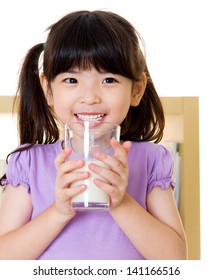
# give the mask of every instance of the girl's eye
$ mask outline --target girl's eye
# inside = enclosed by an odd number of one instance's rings
[[[72,78],[68,78],[64,80],[64,82],[70,84],[74,84],[78,83],[77,80],[78,79]]]
[[[107,79],[106,77],[103,81],[104,84],[116,83],[118,81],[116,79],[109,77]]]

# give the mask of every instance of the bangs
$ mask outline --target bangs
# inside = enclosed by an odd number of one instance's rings
[[[59,21],[56,25],[52,26],[46,46],[44,56],[44,71],[49,79],[52,80],[59,74],[75,68],[83,69],[84,70],[93,67],[98,71],[105,71],[121,75],[131,79],[137,79],[136,75],[133,74],[136,73],[134,58],[130,56],[133,42],[135,41],[128,41],[129,34],[126,34],[131,30],[125,29],[122,23],[118,24],[117,19],[113,17],[113,15],[106,17],[106,15],[102,16],[102,12],[82,12],[80,16],[79,15],[70,19],[68,15],[64,20],[64,24]],[[46,62],[49,61],[49,66]]]

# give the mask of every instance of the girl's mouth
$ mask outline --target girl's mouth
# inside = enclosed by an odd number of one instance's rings
[[[98,113],[96,114],[89,114],[85,113],[83,114],[76,114],[76,116],[79,120],[84,121],[89,121],[93,122],[102,120],[104,118],[105,114]]]

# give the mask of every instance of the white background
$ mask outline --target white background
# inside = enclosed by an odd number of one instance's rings
[[[35,44],[46,41],[45,29],[64,15],[74,10],[85,9],[104,9],[116,12],[130,20],[140,32],[146,43],[147,62],[159,95],[164,96],[200,96],[200,141],[201,203],[201,246],[203,273],[208,266],[206,261],[212,257],[212,238],[213,234],[212,223],[212,206],[213,185],[211,177],[212,171],[212,146],[211,142],[213,113],[212,104],[213,88],[212,84],[213,48],[213,9],[211,0],[132,0],[126,1],[106,0],[87,1],[81,0],[60,0],[56,1],[48,0],[17,0],[11,1],[7,0],[0,3],[0,95],[15,95],[17,75],[21,61],[27,50]],[[1,125],[0,129],[2,137],[6,137],[6,129]],[[196,268],[190,273],[196,273]],[[5,150],[5,146],[0,148]]]

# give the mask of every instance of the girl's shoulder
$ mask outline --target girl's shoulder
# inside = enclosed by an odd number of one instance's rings
[[[160,169],[168,166],[169,168],[171,167],[173,168],[174,163],[172,154],[171,153],[166,147],[161,144],[157,144],[152,142],[133,142],[128,156],[130,161],[133,162],[140,164],[144,164],[148,166],[152,169],[155,167]]]
[[[8,164],[6,170],[6,178],[3,183],[5,185],[10,183],[14,186],[21,184],[29,188],[29,177],[33,174],[39,175],[43,174],[43,170],[44,170],[49,166],[54,168],[54,162],[55,158],[62,148],[61,147],[61,142],[57,142],[53,144],[36,144],[31,147],[27,147],[27,144],[19,146],[9,157]]]
[[[148,155],[146,156],[152,157],[156,157],[157,154],[170,154],[169,150],[161,144],[160,143],[146,142],[132,142],[132,147],[131,149],[133,153],[140,154],[140,155],[143,154],[143,156]]]
[[[41,166],[49,163],[50,162],[54,162],[54,160],[58,153],[60,153],[61,147],[61,142],[55,142],[57,143],[49,144],[36,144],[30,147],[27,147],[30,145],[26,144],[22,145],[17,148],[10,156],[8,162],[8,166],[7,170],[9,170],[9,172],[13,172],[14,170],[17,172],[24,170],[27,172],[32,167],[40,168]]]
[[[150,142],[134,142],[130,150],[129,157],[129,162],[130,166],[142,170],[143,168],[144,174],[141,170],[143,177],[147,176],[147,192],[151,191],[154,186],[159,186],[164,189],[170,186],[174,188],[175,184],[173,179],[174,163],[173,157],[170,151],[166,147],[161,144],[158,144]]]
[[[54,156],[59,153],[62,148],[61,147],[61,141],[58,141],[58,142],[51,144],[35,144],[32,146],[29,144],[25,144],[20,146],[12,153],[11,154],[9,158],[9,162],[11,159],[26,158],[24,159],[35,157],[37,158],[41,156],[47,156],[54,155]]]

